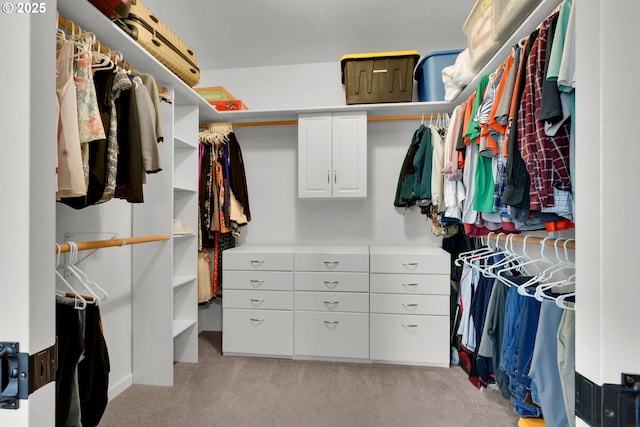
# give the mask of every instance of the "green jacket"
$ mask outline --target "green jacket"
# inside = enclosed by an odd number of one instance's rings
[[[431,129],[421,124],[420,126],[414,133],[400,172],[396,192],[394,203],[395,207],[426,206],[430,203],[431,197],[432,150],[431,135]]]

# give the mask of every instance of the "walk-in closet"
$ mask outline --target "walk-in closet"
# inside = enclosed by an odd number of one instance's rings
[[[640,426],[640,341],[634,316],[640,295],[634,274],[640,236],[630,217],[637,209],[639,145],[634,142],[634,100],[640,96],[634,72],[636,1],[514,0],[371,2],[205,2],[59,0],[45,3],[4,3],[0,17],[3,45],[0,178],[0,220],[6,232],[0,256],[0,426],[305,426]],[[368,99],[371,84],[389,85],[389,93]],[[440,55],[451,59],[435,71],[426,70]]]

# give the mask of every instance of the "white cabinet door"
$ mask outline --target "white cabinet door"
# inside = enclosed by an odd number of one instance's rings
[[[303,198],[329,198],[334,197],[353,198],[366,197],[367,185],[367,127],[366,112],[347,112],[343,113],[315,113],[299,115],[298,126],[298,181],[298,197]]]
[[[298,125],[298,197],[303,198],[328,198],[332,196],[332,118],[331,114],[307,114],[299,116]]]
[[[333,139],[333,197],[347,198],[366,197],[367,193],[367,118],[365,112],[347,112],[343,113],[333,113],[333,127],[332,131]]]

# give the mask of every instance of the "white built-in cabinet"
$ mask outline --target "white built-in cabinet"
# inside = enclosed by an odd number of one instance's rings
[[[217,112],[194,91],[96,9],[91,3],[83,0],[61,0],[56,3],[58,11],[83,29],[95,33],[98,40],[111,49],[123,52],[125,60],[139,71],[153,75],[158,85],[168,89],[171,103],[161,102],[162,124],[164,139],[160,144],[162,172],[147,175],[144,187],[144,203],[132,205],[132,236],[140,236],[165,234],[170,236],[169,240],[158,244],[132,246],[131,274],[132,292],[132,368],[133,384],[173,385],[173,366],[175,362],[198,362],[198,340],[197,262],[198,256],[198,131],[200,122],[216,121]],[[191,234],[173,234],[173,221],[174,217],[195,231]]]
[[[298,119],[298,195],[301,198],[365,198],[367,194],[367,111],[351,111],[349,112],[321,113],[313,113],[299,114]]]
[[[236,354],[285,358],[291,358],[293,354],[293,278],[294,252],[292,247],[282,246],[242,246],[223,251],[223,268],[224,296],[222,300],[223,308],[223,326],[222,345],[223,353],[227,355]]]
[[[256,246],[248,245],[225,250],[223,254],[223,278],[225,285],[223,304],[223,355],[228,356],[241,355],[291,358],[295,359],[419,365],[449,367],[450,273],[450,255],[440,248],[417,247],[321,246]]]
[[[450,254],[439,248],[385,247],[371,247],[370,285],[371,339],[371,362],[384,363],[437,366],[445,367],[449,365],[450,283]]]
[[[307,246],[296,248],[294,284],[295,288],[294,349],[294,357],[300,359],[325,359],[330,360],[369,361],[369,250],[368,246],[324,247]]]

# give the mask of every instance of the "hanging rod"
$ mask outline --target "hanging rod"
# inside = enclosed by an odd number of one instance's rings
[[[518,235],[498,234],[493,234],[487,235],[487,241],[495,240],[506,241],[508,236],[510,241],[517,243],[524,243],[526,237],[526,244],[541,245],[544,243],[545,246],[564,248],[566,243],[566,249],[575,249],[575,239],[558,238],[527,236]]]
[[[440,114],[427,114],[423,115],[410,115],[388,116],[379,116],[367,117],[367,122],[396,121],[428,120],[437,119]],[[295,119],[293,120],[265,121],[245,122],[233,123],[231,124],[233,128],[246,127],[273,126],[282,126],[297,125],[299,120]],[[206,128],[210,124],[201,124],[200,128]]]
[[[161,235],[154,235],[134,237],[117,239],[107,240],[76,242],[79,251],[105,248],[109,247],[124,246],[134,244],[144,243],[158,241],[167,240],[171,237],[166,234]],[[69,243],[60,243],[60,253],[67,253],[70,251],[70,247]],[[55,246],[55,253],[58,253],[58,248]]]

